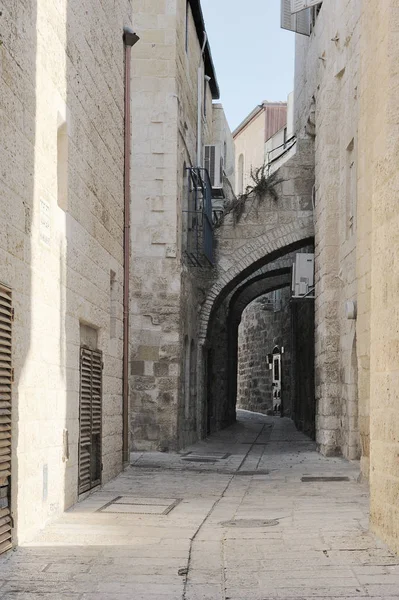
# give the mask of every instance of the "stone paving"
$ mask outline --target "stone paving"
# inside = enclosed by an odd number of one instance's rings
[[[117,478],[64,514],[62,518],[45,529],[33,542],[0,558],[0,598],[6,600],[181,600],[298,600],[399,599],[399,559],[368,531],[368,497],[366,485],[358,483],[358,465],[339,458],[324,458],[316,452],[315,445],[297,431],[289,420],[240,412],[238,424],[178,454],[133,454],[131,466]],[[318,481],[319,477],[339,479]]]

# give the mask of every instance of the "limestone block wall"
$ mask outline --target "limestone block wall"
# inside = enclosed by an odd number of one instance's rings
[[[198,327],[199,307],[204,294],[204,283],[212,273],[212,267],[202,269],[192,266],[185,256],[187,232],[184,227],[185,210],[189,209],[187,194],[187,173],[183,167],[203,166],[203,145],[217,143],[223,145],[225,140],[232,145],[227,132],[214,126],[214,113],[210,83],[202,77],[205,73],[201,53],[202,40],[199,41],[190,9],[187,50],[185,35],[186,1],[178,0],[177,7],[177,86],[179,99],[178,126],[179,135],[177,148],[178,162],[177,168],[178,204],[178,255],[180,259],[181,271],[180,322],[180,333],[183,346],[191,348],[181,354],[180,369],[178,424],[178,445],[183,448],[201,437],[204,427],[202,410],[197,393],[197,365],[200,349],[198,345]],[[198,68],[201,63],[201,95],[201,153],[197,156],[198,78]],[[224,116],[223,109],[220,104],[218,122],[223,122]]]
[[[291,317],[289,304],[290,292],[289,288],[282,288],[278,307],[273,305],[274,293],[268,294],[254,301],[244,310],[239,328],[238,339],[238,384],[237,407],[244,409],[267,414],[273,411],[272,372],[269,368],[267,356],[272,353],[275,346],[284,347],[281,364],[282,368],[282,398],[285,416],[291,416],[291,375],[290,371],[291,363]]]
[[[324,0],[310,38],[297,35],[296,54],[295,93],[296,132],[298,137],[315,139],[315,220],[316,300],[315,305],[316,335],[315,339],[316,361],[317,440],[322,451],[327,454],[341,453],[350,458],[358,458],[360,454],[359,433],[359,409],[357,401],[358,365],[355,322],[347,319],[345,311],[346,302],[357,300],[356,245],[358,226],[356,211],[357,196],[358,138],[357,130],[359,70],[360,1]],[[363,367],[367,370],[367,357],[363,357]],[[368,401],[365,397],[360,404]]]
[[[397,304],[398,290],[398,213],[397,209],[398,179],[397,151],[398,145],[398,127],[397,67],[399,56],[397,44],[399,3],[395,0],[385,2],[383,11],[371,1],[367,0],[363,2],[362,23],[359,142],[362,158],[359,176],[359,224],[362,223],[362,236],[359,240],[358,274],[360,286],[358,331],[362,373],[362,386],[368,391],[367,369],[370,356],[370,461],[371,527],[399,552],[399,507],[398,503],[399,475],[398,453],[399,448],[398,341],[399,320]],[[366,403],[361,415],[363,420],[367,420],[368,408]],[[364,435],[363,446],[368,446],[368,439]],[[366,321],[370,313],[370,329]]]
[[[197,354],[198,274],[185,264],[185,212],[187,208],[187,168],[198,165],[197,147],[198,66],[205,76],[200,44],[191,8],[188,4],[187,35],[186,39],[186,0],[156,0],[151,3],[144,1],[135,3],[135,26],[141,42],[135,47],[132,80],[132,111],[133,127],[132,150],[132,220],[131,233],[132,255],[131,286],[131,369],[130,396],[131,448],[147,450],[156,449],[171,450],[197,439],[199,423],[194,387],[190,382],[195,376],[191,364],[195,363]],[[213,142],[212,92],[208,81],[201,91],[201,146]]]
[[[135,4],[135,29],[140,37],[140,43],[136,45],[132,71],[132,138],[131,285],[130,322],[131,356],[131,375],[130,382],[131,404],[131,448],[136,447],[139,439],[144,450],[155,446],[167,449],[177,434],[176,409],[178,400],[179,362],[180,356],[179,301],[181,288],[180,267],[177,257],[177,183],[176,179],[178,131],[177,125],[178,103],[176,84],[176,12],[175,3],[155,2],[150,5],[143,1]]]
[[[13,423],[12,504],[15,522],[15,542],[27,540],[50,519],[55,517],[77,500],[78,486],[79,377],[80,333],[82,323],[96,329],[98,348],[103,351],[103,482],[109,480],[121,470],[122,285],[123,195],[123,25],[131,23],[131,0],[120,0],[110,16],[106,1],[70,0],[55,3],[41,2],[2,3],[0,22],[1,98],[0,134],[3,140],[0,161],[0,199],[3,222],[0,244],[0,281],[12,289],[15,314],[13,333],[13,357],[15,372],[13,391]]]

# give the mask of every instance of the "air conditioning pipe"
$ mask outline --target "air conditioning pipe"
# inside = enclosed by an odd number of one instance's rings
[[[131,49],[139,40],[138,36],[130,27],[124,27],[123,32],[123,38],[125,51],[124,96],[124,234],[123,239],[124,255],[123,278],[123,395],[122,418],[123,427],[122,442],[122,459],[123,463],[129,462],[129,382],[128,378],[129,374],[129,296],[130,292],[129,288],[130,276],[130,204],[131,200],[130,179],[131,145]]]

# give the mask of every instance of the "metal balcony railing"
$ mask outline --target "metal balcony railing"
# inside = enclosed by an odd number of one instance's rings
[[[188,175],[188,196],[186,204],[186,208],[183,212],[184,219],[183,230],[183,234],[185,238],[185,255],[190,265],[202,267],[214,264],[214,238],[212,214],[212,188],[208,172],[205,168],[191,167],[187,169]]]

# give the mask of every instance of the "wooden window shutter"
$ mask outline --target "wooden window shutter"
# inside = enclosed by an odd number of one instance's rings
[[[291,0],[291,11],[292,13],[296,13],[310,7],[315,6],[322,3],[322,0]]]
[[[281,28],[296,32],[297,33],[310,36],[310,9],[308,8],[297,13],[293,14],[292,9],[291,0],[281,0]],[[298,0],[298,4],[301,2]]]
[[[307,8],[307,0],[291,0],[291,13],[295,13],[305,9]]]
[[[92,489],[101,483],[102,413],[102,352],[82,346],[80,362],[80,430],[79,453],[79,490],[80,494]]]
[[[12,361],[12,330],[13,312],[11,291],[0,286],[0,554],[12,548],[12,539],[11,496],[11,432],[12,428],[11,419],[13,374]]]

